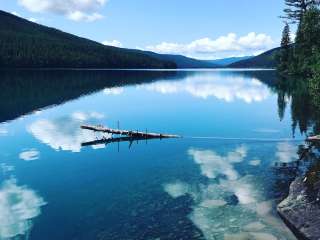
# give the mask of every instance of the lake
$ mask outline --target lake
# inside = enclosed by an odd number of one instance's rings
[[[304,138],[301,133],[293,133],[290,107],[279,112],[279,98],[274,86],[277,79],[274,70],[254,70],[112,71],[93,70],[87,71],[1,71],[0,136],[0,239],[60,240],[163,239],[237,239],[278,240],[295,239],[276,213],[276,205],[287,195],[289,185],[296,173],[277,168],[277,164],[294,162],[298,158],[297,151]],[[85,146],[81,144],[100,139],[103,135],[79,129],[82,124],[100,124],[110,127],[161,133],[180,134],[182,139],[153,140]]]

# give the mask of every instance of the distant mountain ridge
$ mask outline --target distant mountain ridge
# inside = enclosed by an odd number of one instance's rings
[[[116,68],[138,69],[145,68],[156,69],[195,68],[276,68],[276,56],[278,48],[266,52],[260,55],[253,57],[248,56],[237,58],[237,57],[214,60],[201,60],[187,57],[182,55],[164,54],[160,54],[148,51],[120,48],[110,46],[106,46],[100,43],[73,35],[62,31],[35,23],[0,10],[0,68]]]
[[[225,67],[236,62],[242,61],[243,60],[247,60],[254,57],[255,56],[245,56],[243,57],[232,57],[220,59],[212,60],[207,60],[207,62],[217,65],[221,67]]]
[[[176,68],[176,64],[170,61],[162,60],[150,56],[140,51],[136,51],[108,46],[55,29],[34,23],[9,13],[0,10],[0,67],[5,68]]]
[[[217,68],[222,67],[219,65],[205,60],[201,60],[187,57],[182,55],[164,54],[159,54],[152,52],[143,52],[150,56],[160,60],[174,62],[177,66],[177,68]]]
[[[276,68],[277,64],[277,54],[278,54],[280,50],[280,46],[279,48],[275,48],[265,52],[261,54],[251,58],[244,60],[239,61],[228,65],[227,67],[230,68],[269,68],[271,69]]]

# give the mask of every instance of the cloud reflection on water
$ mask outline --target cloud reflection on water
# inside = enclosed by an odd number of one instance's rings
[[[55,150],[60,151],[58,150],[77,152],[81,152],[81,143],[95,140],[98,136],[94,132],[81,129],[80,126],[87,121],[101,119],[104,115],[94,112],[89,113],[79,112],[75,112],[69,116],[51,120],[47,119],[41,119],[34,122],[28,127],[28,131],[36,138],[40,141],[48,145]]]
[[[12,179],[5,181],[0,189],[0,239],[10,239],[20,235],[28,234],[31,229],[33,225],[32,220],[41,214],[41,207],[46,204],[42,197],[39,196],[36,192],[29,188],[25,186],[18,186],[15,179]]]
[[[29,149],[24,151],[19,154],[19,158],[25,161],[33,161],[39,159],[40,153],[40,152],[35,149]]]
[[[247,103],[258,102],[262,101],[268,98],[270,94],[268,87],[255,78],[242,75],[233,75],[219,76],[219,74],[210,74],[206,75],[202,74],[201,76],[195,75],[187,77],[184,81],[159,82],[155,82],[139,88],[157,92],[163,94],[186,93],[190,94],[195,97],[205,99],[212,97],[228,102],[232,102],[236,100],[241,100]]]
[[[207,240],[219,239],[232,240],[251,239],[260,240],[271,239],[295,239],[281,221],[273,215],[273,201],[264,197],[263,186],[256,176],[250,175],[241,175],[236,169],[235,164],[241,164],[247,157],[248,149],[244,144],[223,155],[221,155],[211,150],[201,150],[190,148],[187,152],[200,167],[201,174],[209,180],[207,184],[190,184],[179,181],[165,184],[164,189],[171,197],[176,198],[186,195],[190,196],[194,202],[193,210],[189,217],[193,222],[202,232]]]
[[[283,163],[289,163],[293,161],[295,161],[299,158],[297,156],[298,146],[293,144],[294,143],[286,142],[279,142],[277,146],[277,150],[276,154],[277,160]]]

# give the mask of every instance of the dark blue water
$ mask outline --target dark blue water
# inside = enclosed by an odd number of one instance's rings
[[[288,163],[297,160],[297,147],[302,137],[292,138],[291,116],[288,110],[281,122],[278,113],[277,95],[273,89],[275,74],[271,71],[216,71],[159,72],[110,72],[106,71],[70,72],[6,72],[4,80],[8,82],[5,91],[8,95],[2,107],[0,130],[0,239],[62,240],[156,239],[256,239],[260,240],[295,239],[276,214],[276,204],[287,194],[289,177],[274,166],[276,162]],[[179,134],[185,138],[169,140],[153,140],[134,142],[131,147],[126,143],[81,147],[82,143],[99,139],[101,135],[79,129],[82,124],[101,124],[115,128],[119,120],[121,128],[127,129]],[[51,86],[52,82],[60,85],[59,89]]]

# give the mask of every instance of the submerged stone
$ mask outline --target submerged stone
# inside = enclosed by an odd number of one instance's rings
[[[226,197],[225,196],[225,201],[226,201],[228,205],[235,206],[239,204],[239,200],[237,196],[234,194]]]

